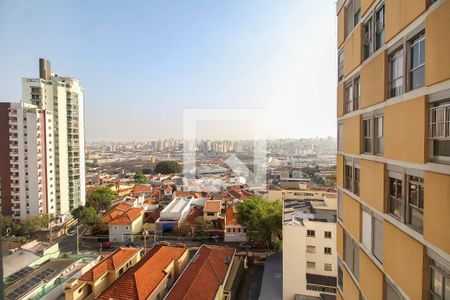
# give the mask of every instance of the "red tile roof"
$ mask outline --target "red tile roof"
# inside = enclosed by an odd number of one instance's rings
[[[134,266],[128,270],[102,293],[97,299],[106,300],[115,299],[119,300],[138,299],[147,299],[155,289],[161,282],[166,275],[165,270],[173,261],[181,258],[188,250],[187,248],[175,247],[158,245],[151,250]]]
[[[109,271],[113,271],[116,270],[122,266],[127,262],[133,258],[140,250],[136,248],[119,248],[102,260],[95,266],[82,275],[78,280],[85,281],[95,281],[97,280]]]
[[[133,194],[146,193],[150,193],[151,191],[151,187],[146,185],[135,185],[132,192]]]
[[[237,206],[235,205],[231,205],[233,206],[229,206],[226,211],[226,226],[238,226],[240,225],[237,220]]]
[[[189,213],[186,217],[185,221],[183,223],[186,225],[194,225],[195,223],[195,219],[198,217],[203,215],[203,211],[202,209],[198,207],[194,207],[193,209],[192,207]]]
[[[204,213],[220,213],[221,209],[221,200],[206,200],[204,206]]]
[[[123,212],[122,214],[111,221],[107,224],[120,225],[130,225],[145,213],[143,208],[132,208],[127,211]]]
[[[235,253],[235,249],[231,248],[206,245],[202,245],[181,276],[170,291],[166,298],[167,300],[200,299],[214,299],[220,285],[224,284],[225,278],[227,271],[231,264],[226,262],[226,258],[232,258]]]

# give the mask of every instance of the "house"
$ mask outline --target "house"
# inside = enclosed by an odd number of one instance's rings
[[[119,248],[102,260],[92,268],[83,274],[77,279],[69,281],[66,286],[65,293],[65,299],[70,300],[78,300],[97,297],[110,285],[122,275],[127,270],[135,265],[140,259],[140,249],[132,248]]]
[[[174,191],[173,187],[171,185],[168,185],[164,186],[164,196],[172,196],[172,195]]]
[[[162,299],[189,262],[189,251],[187,248],[158,245],[153,248],[135,265],[131,268],[121,277],[106,289],[97,299],[102,300],[119,300],[136,299],[140,300],[149,299]]]
[[[220,215],[222,210],[222,201],[220,200],[206,200],[204,204],[203,214],[204,220],[205,221],[216,221]]]
[[[160,212],[160,217],[156,223],[157,227],[159,231],[165,231],[175,229],[177,229],[179,225],[183,222],[189,213],[193,197],[176,197]]]
[[[247,235],[246,228],[241,225],[237,220],[237,205],[230,205],[226,210],[225,222],[224,239],[225,242],[245,242],[249,240]]]
[[[133,242],[135,239],[135,235],[141,233],[143,224],[144,214],[144,208],[132,208],[119,215],[108,223],[109,233],[109,240],[112,242]]]
[[[243,260],[235,255],[235,249],[231,248],[207,245],[203,244],[196,253],[187,267],[178,279],[167,295],[166,300],[187,300],[202,299],[206,300],[213,299],[231,299],[239,283],[242,270]]]

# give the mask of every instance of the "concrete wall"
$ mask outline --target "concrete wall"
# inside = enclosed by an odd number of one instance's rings
[[[344,192],[343,196],[344,224],[346,228],[353,236],[355,238],[359,241],[360,239],[361,217],[360,205],[358,201],[355,200],[346,194]]]
[[[360,154],[361,145],[360,138],[361,134],[360,129],[361,131],[361,125],[360,116],[359,115],[344,119],[343,124],[343,151],[347,153],[356,154]]]
[[[385,0],[385,41],[388,42],[422,13],[426,10],[427,0]]]
[[[361,62],[362,55],[361,40],[361,24],[358,24],[350,35],[349,35],[344,43],[344,76],[346,76],[352,72]]]
[[[384,213],[384,205],[385,201],[384,197],[385,185],[385,164],[377,162],[368,160],[360,160],[360,170],[361,174],[360,185],[360,192],[361,198],[370,205],[378,210],[379,213]]]
[[[387,73],[387,58],[386,51],[383,51],[376,56],[361,68],[360,77],[360,84],[361,94],[360,107],[364,108],[384,101],[386,97],[386,92]]]
[[[383,274],[367,255],[366,255],[364,251],[359,251],[359,257],[360,267],[359,265],[360,274],[359,279],[361,288],[367,300],[383,300]]]

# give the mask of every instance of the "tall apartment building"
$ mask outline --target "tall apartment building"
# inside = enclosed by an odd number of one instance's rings
[[[338,75],[337,98],[338,138],[337,172],[338,200],[337,249],[338,255],[338,299],[450,299],[450,291],[450,0],[339,0],[337,4],[338,28]]]
[[[40,78],[23,78],[23,100],[19,103],[0,103],[0,120],[1,124],[0,141],[0,163],[2,167],[0,171],[1,188],[0,192],[2,213],[18,218],[44,213],[50,213],[60,216],[68,215],[71,209],[84,204],[85,195],[84,128],[83,91],[77,79],[52,74],[48,60],[40,59]]]
[[[289,300],[296,299],[335,299],[337,275],[336,232],[336,194],[328,193],[320,197],[308,196],[283,199],[284,207],[283,234],[283,299]]]

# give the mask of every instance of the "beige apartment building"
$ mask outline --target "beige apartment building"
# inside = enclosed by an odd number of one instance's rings
[[[338,299],[450,299],[450,65],[450,0],[341,0],[337,3],[338,35],[338,75],[337,98],[338,138],[337,172],[338,196],[337,251],[338,255]]]

